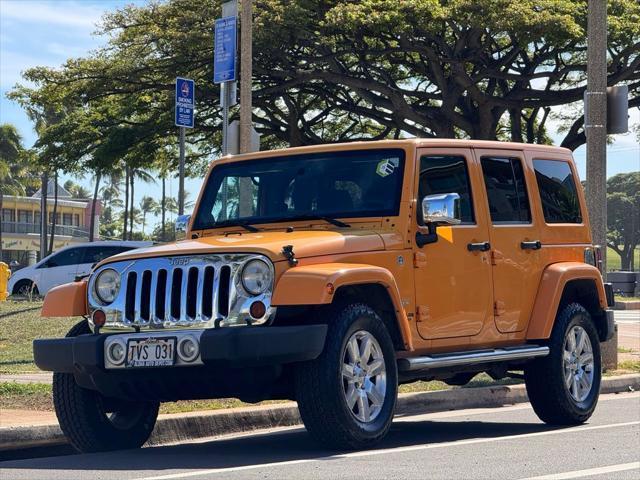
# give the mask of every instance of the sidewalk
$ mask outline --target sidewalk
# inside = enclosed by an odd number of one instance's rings
[[[39,383],[52,384],[53,372],[43,372],[41,373],[35,373],[13,374],[0,374],[0,383],[5,382],[12,382],[24,384]]]

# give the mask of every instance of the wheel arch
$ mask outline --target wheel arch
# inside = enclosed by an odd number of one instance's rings
[[[35,288],[39,291],[37,283],[33,280],[29,278],[21,278],[23,279],[16,280],[11,292],[14,296],[17,292],[20,286],[24,284],[27,284],[31,286],[35,286]]]
[[[606,334],[607,325],[606,315],[607,301],[601,274],[597,268],[587,264],[575,262],[561,262],[547,267],[543,273],[534,305],[531,318],[527,332],[527,339],[549,339],[558,312],[567,305],[571,303],[579,303],[589,312],[595,323],[601,338]]]
[[[367,303],[379,313],[390,330],[396,349],[412,351],[413,347],[408,319],[404,310],[395,278],[387,269],[376,266],[360,264],[330,263],[326,264],[299,266],[289,269],[278,280],[272,299],[272,305],[277,306],[327,305],[346,300]]]

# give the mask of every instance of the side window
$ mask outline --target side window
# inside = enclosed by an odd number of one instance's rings
[[[523,168],[520,159],[516,158],[492,157],[482,157],[481,162],[492,223],[531,223],[530,209],[525,182]]]
[[[569,163],[563,161],[547,160],[534,160],[533,164],[540,193],[541,202],[546,223],[582,223],[582,217],[576,187],[576,182],[570,167]]]
[[[81,263],[86,264],[93,264],[101,261],[104,259],[122,252],[127,251],[132,249],[128,247],[116,246],[103,246],[101,247],[87,247],[83,248],[84,251]]]
[[[464,156],[423,156],[420,160],[418,211],[418,220],[422,222],[421,204],[424,197],[430,195],[456,193],[460,196],[460,212],[461,223],[472,224],[475,220],[467,164]]]
[[[44,265],[47,268],[75,265],[79,263],[82,255],[81,248],[70,248],[59,253],[50,258]]]

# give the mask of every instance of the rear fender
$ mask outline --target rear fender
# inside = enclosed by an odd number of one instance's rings
[[[272,305],[276,306],[295,305],[319,305],[332,303],[335,294],[341,287],[349,285],[379,284],[386,288],[395,311],[395,316],[404,346],[409,351],[413,350],[409,323],[400,298],[400,294],[394,276],[386,269],[381,267],[363,264],[333,263],[301,266],[287,270],[278,281],[272,299]]]
[[[547,267],[542,276],[527,333],[527,339],[546,339],[550,337],[555,320],[566,285],[574,280],[592,280],[595,285],[598,297],[596,302],[602,312],[608,307],[602,276],[597,268],[589,264],[576,262],[560,262]]]

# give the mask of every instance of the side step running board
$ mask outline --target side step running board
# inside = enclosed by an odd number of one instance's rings
[[[508,347],[500,349],[482,350],[469,351],[408,358],[402,358],[398,360],[398,366],[400,371],[415,371],[467,365],[501,362],[533,358],[545,356],[549,354],[549,348],[545,346],[528,345],[523,347]]]

